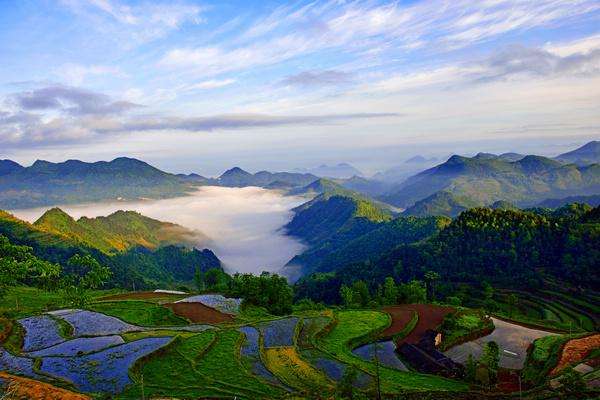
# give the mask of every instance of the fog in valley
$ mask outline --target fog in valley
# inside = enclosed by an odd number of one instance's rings
[[[276,191],[253,187],[239,188],[203,187],[189,196],[159,200],[147,200],[131,202],[106,202],[76,205],[61,205],[60,208],[76,219],[83,216],[92,217],[108,215],[118,210],[134,210],[146,216],[163,221],[172,222],[197,231],[196,242],[198,248],[210,248],[220,258],[228,272],[249,272],[258,274],[263,271],[276,272],[295,255],[302,251],[303,244],[283,234],[280,229],[292,218],[292,208],[306,201],[303,197],[284,196]],[[18,217],[34,223],[49,207],[11,211]]]

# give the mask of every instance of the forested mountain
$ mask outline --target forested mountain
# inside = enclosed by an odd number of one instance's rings
[[[315,175],[304,173],[280,172],[274,172],[262,171],[252,174],[238,167],[235,167],[226,171],[219,177],[211,182],[220,186],[233,187],[244,187],[248,186],[269,187],[299,187],[304,186],[318,179]]]
[[[70,160],[60,163],[53,163],[39,160],[29,167],[19,168],[4,161],[2,169],[9,173],[0,173],[0,207],[10,209],[69,203],[73,203],[115,199],[161,198],[182,195],[192,190],[193,183],[186,179],[164,172],[141,161],[129,158],[118,158],[109,162],[86,163],[78,160]]]
[[[476,202],[465,196],[458,196],[447,191],[443,190],[433,194],[425,199],[417,201],[414,205],[408,208],[404,212],[405,215],[419,216],[436,215],[440,215],[453,217],[468,209],[470,207],[476,207]]]
[[[427,271],[439,272],[442,282],[449,284],[467,283],[478,284],[485,281],[501,287],[530,288],[541,287],[546,276],[573,286],[596,288],[600,283],[597,261],[600,257],[600,209],[582,205],[570,205],[554,211],[539,213],[531,211],[497,210],[482,208],[468,210],[426,240],[412,243],[402,243],[373,261],[349,263],[327,274],[315,274],[304,277],[297,284],[297,297],[307,296],[317,300],[327,300],[323,296],[337,296],[340,285],[361,279],[371,283],[373,287],[381,283],[388,276],[392,276],[398,281],[406,282],[412,279],[423,279]]]
[[[421,200],[429,199],[419,204],[416,210],[427,210],[435,213],[439,202],[444,199],[442,209],[488,205],[500,200],[505,200],[521,206],[532,205],[549,197],[566,197],[572,195],[592,195],[600,192],[600,165],[596,164],[581,167],[573,164],[565,164],[545,157],[529,155],[517,161],[506,161],[497,156],[479,155],[471,158],[459,156],[453,156],[446,162],[418,174],[408,179],[389,193],[380,197],[384,201],[399,207],[411,207]],[[440,191],[445,191],[452,195],[452,199],[447,198],[429,197]],[[453,203],[451,207],[447,206],[449,202]]]
[[[101,264],[109,267],[114,272],[109,285],[131,288],[133,284],[138,288],[175,285],[179,282],[187,282],[191,281],[197,268],[205,271],[211,268],[221,268],[221,264],[217,257],[209,250],[190,249],[171,245],[154,249],[149,249],[142,246],[131,247],[125,251],[111,251],[109,255],[101,249],[105,244],[119,235],[115,233],[109,238],[98,238],[89,242],[80,240],[81,231],[71,231],[67,234],[45,231],[48,221],[58,217],[65,220],[64,215],[57,211],[52,212],[48,219],[43,219],[39,226],[28,223],[0,210],[0,234],[8,238],[13,244],[30,246],[37,257],[63,266],[64,271],[69,272],[68,260],[76,254],[90,255]],[[131,218],[131,215],[117,213],[111,219]],[[102,225],[107,220],[92,222]],[[135,221],[146,217],[136,216]],[[98,229],[99,234],[105,233]]]
[[[127,250],[131,248],[140,246],[151,249],[171,244],[191,244],[194,237],[199,238],[201,233],[191,231],[179,225],[152,219],[133,211],[118,211],[106,217],[89,218],[85,217],[75,220],[59,208],[53,208],[44,213],[33,225],[40,230],[66,237],[109,254]]]
[[[556,157],[557,160],[564,162],[570,163],[574,163],[581,166],[596,163],[600,163],[600,141],[592,141],[579,148],[569,152],[564,153]]]
[[[448,218],[436,217],[420,219],[412,217],[402,217],[394,219],[391,211],[355,193],[333,186],[330,191],[326,191],[307,203],[295,209],[295,216],[286,227],[287,233],[302,239],[309,246],[306,251],[290,260],[282,272],[293,279],[315,271],[331,271],[353,262],[361,262],[380,257],[380,255],[402,243],[411,243],[428,237],[450,222]]]
[[[359,177],[363,175],[361,171],[351,165],[347,163],[340,163],[335,165],[331,165],[323,164],[318,167],[308,170],[307,172],[313,175],[320,177],[329,178],[346,179],[351,178],[355,176]]]

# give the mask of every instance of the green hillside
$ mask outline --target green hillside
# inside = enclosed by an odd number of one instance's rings
[[[499,200],[505,200],[520,206],[532,205],[547,198],[597,194],[600,190],[600,165],[578,166],[574,164],[563,164],[558,161],[543,157],[530,155],[513,162],[495,156],[491,157],[478,156],[471,158],[459,156],[453,156],[446,162],[411,177],[380,199],[399,207],[416,207],[412,212],[418,215],[427,212],[447,212],[460,207],[485,206]],[[432,196],[441,190],[452,195],[453,200],[447,195]]]
[[[421,240],[435,233],[450,221],[445,218],[426,218],[402,217],[394,219],[392,213],[378,204],[348,190],[334,186],[332,191],[327,191],[295,209],[295,216],[286,227],[288,234],[301,238],[309,246],[306,251],[290,260],[284,270],[287,275],[294,279],[306,274],[317,271],[321,272],[334,270],[352,262],[362,262],[373,259],[403,243],[410,243]]]
[[[192,281],[197,267],[203,271],[213,268],[222,268],[219,259],[209,250],[190,249],[172,245],[151,249],[141,246],[132,247],[124,251],[118,251],[114,248],[109,252],[104,252],[101,248],[95,247],[97,243],[107,245],[109,239],[99,237],[91,243],[80,240],[75,233],[71,236],[42,229],[38,226],[21,220],[6,212],[0,210],[0,233],[16,245],[25,245],[31,247],[35,256],[44,260],[62,265],[65,270],[69,272],[68,260],[75,254],[90,255],[101,264],[109,267],[113,273],[109,286],[143,288],[166,287]],[[67,215],[59,210],[53,210],[47,220],[56,219],[64,223],[60,228],[81,229],[72,232],[89,234]],[[134,218],[144,221],[145,217],[138,215]],[[110,238],[120,237],[117,233]]]
[[[107,253],[113,253],[126,250],[136,246],[140,246],[150,249],[154,249],[162,245],[175,244],[187,244],[192,237],[194,232],[175,224],[160,221],[149,218],[133,211],[118,211],[106,217],[89,218],[83,217],[76,221],[63,211],[58,208],[52,208],[45,213],[32,225],[43,231],[67,237],[74,240]]]

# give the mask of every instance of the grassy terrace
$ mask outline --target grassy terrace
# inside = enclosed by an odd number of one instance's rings
[[[219,332],[209,331],[185,338],[179,337],[168,347],[141,362],[133,373],[136,384],[117,398],[126,399],[140,399],[142,392],[142,380],[145,396],[162,396],[192,398],[219,397],[234,397],[247,399],[264,398],[277,398],[283,395],[283,390],[266,383],[247,372],[243,367],[239,358],[239,348],[241,335],[238,331],[229,330]]]
[[[388,326],[390,322],[387,314],[375,311],[341,311],[336,314],[337,323],[330,332],[318,341],[318,348],[343,362],[356,367],[372,375],[376,374],[376,366],[352,354],[352,347],[373,337]],[[397,393],[408,390],[417,391],[431,390],[438,391],[465,391],[469,387],[464,383],[435,376],[401,371],[380,366],[381,388],[386,393]]]
[[[120,301],[105,301],[93,303],[86,307],[87,309],[122,319],[124,321],[135,325],[144,326],[179,326],[188,325],[189,321],[174,314],[172,310],[152,302],[129,300]]]

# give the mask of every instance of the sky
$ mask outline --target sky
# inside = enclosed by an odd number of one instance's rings
[[[392,167],[417,154],[440,157],[452,154],[514,151],[552,156],[600,137],[600,3],[596,0],[553,0],[351,1],[333,0],[285,2],[247,1],[0,0],[0,156],[28,165],[37,159],[60,161],[75,158],[87,161],[108,160],[120,156],[134,156],[171,172],[195,172],[213,176],[235,165],[252,171],[309,168],[325,163],[349,162],[369,174]]]

